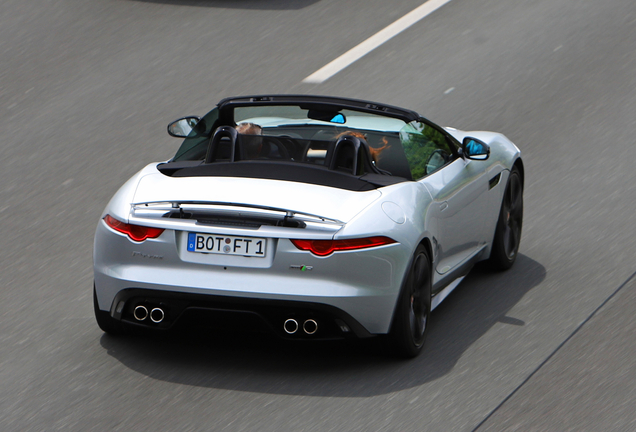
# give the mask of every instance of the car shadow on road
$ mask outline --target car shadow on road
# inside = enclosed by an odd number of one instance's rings
[[[168,5],[183,6],[208,7],[213,8],[259,10],[298,10],[312,5],[321,0],[296,0],[292,1],[286,0],[128,0],[131,1],[149,3],[166,4]]]
[[[390,356],[384,342],[376,340],[354,341],[291,343],[261,334],[250,334],[239,337],[199,332],[147,338],[138,336],[116,337],[102,335],[101,346],[113,357],[129,368],[154,379],[202,387],[277,394],[340,397],[366,397],[393,392],[417,386],[439,378],[449,372],[467,349],[497,323],[524,325],[522,321],[505,315],[525,294],[545,279],[546,271],[542,265],[526,256],[520,254],[514,267],[507,272],[491,273],[478,265],[433,314],[425,350],[418,358],[411,360],[400,360]]]

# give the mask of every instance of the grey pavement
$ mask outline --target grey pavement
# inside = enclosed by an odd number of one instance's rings
[[[628,310],[636,310],[636,274],[632,276],[576,330],[547,360],[475,429],[479,431],[546,431],[550,430],[569,431],[636,431],[636,414],[634,408],[636,393],[634,378],[636,371],[636,316]]]
[[[582,430],[629,430],[634,422],[636,376],[633,366],[633,282],[636,248],[632,233],[636,215],[635,149],[636,130],[636,6],[632,0],[540,0],[529,2],[498,0],[454,0],[322,84],[302,84],[302,79],[422,3],[418,1],[348,0],[2,0],[0,8],[0,227],[0,431],[164,430],[169,431],[363,431]],[[204,114],[222,97],[258,93],[314,93],[362,98],[408,107],[445,126],[502,131],[523,150],[526,168],[524,232],[518,261],[511,271],[493,274],[477,267],[433,315],[425,353],[408,363],[394,360],[377,344],[287,344],[259,335],[192,334],[176,338],[113,338],[103,334],[94,321],[92,307],[92,238],[100,213],[120,184],[148,163],[171,158],[180,143],[165,133],[167,123],[185,114]]]

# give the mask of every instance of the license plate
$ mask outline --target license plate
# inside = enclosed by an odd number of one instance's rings
[[[262,238],[251,238],[231,236],[197,233],[188,233],[187,251],[192,252],[218,254],[247,256],[254,257],[265,257],[266,245],[266,239]]]

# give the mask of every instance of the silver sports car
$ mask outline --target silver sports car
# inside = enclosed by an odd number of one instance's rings
[[[291,339],[325,339],[387,335],[398,353],[411,358],[420,352],[426,338],[429,314],[459,283],[477,261],[488,260],[493,269],[510,269],[517,255],[522,227],[524,169],[519,149],[502,134],[440,127],[410,110],[361,100],[318,96],[274,95],[226,98],[204,117],[184,117],[168,125],[169,135],[185,138],[172,160],[150,163],[124,184],[107,205],[98,224],[94,244],[94,307],[98,325],[109,334],[121,334],[132,328],[167,329],[189,320],[224,329],[241,322]]]

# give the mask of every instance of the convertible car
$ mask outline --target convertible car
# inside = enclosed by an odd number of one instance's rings
[[[426,337],[430,312],[454,289],[477,262],[487,260],[494,270],[510,269],[517,256],[522,228],[524,169],[519,149],[502,134],[440,127],[411,110],[361,100],[305,95],[266,95],[224,99],[204,117],[184,117],[169,124],[168,134],[184,139],[172,160],[151,163],[128,180],[107,204],[97,226],[94,243],[94,309],[98,325],[107,333],[122,334],[136,327],[166,331],[183,322],[194,322],[222,330],[241,324],[292,339],[365,338],[384,334],[398,354],[412,358],[421,351]]]

